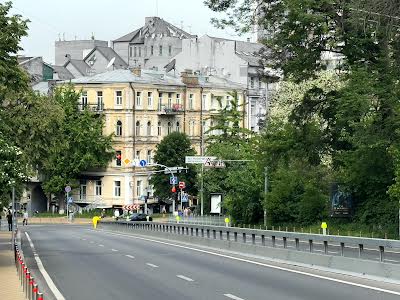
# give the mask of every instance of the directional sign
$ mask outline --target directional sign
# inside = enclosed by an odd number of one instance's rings
[[[67,193],[71,192],[71,187],[70,186],[66,186],[65,189],[66,194]]]
[[[185,163],[188,164],[204,164],[207,159],[210,159],[212,161],[216,159],[216,157],[206,156],[185,156]]]
[[[188,194],[185,194],[185,193],[181,195],[181,202],[188,202]]]
[[[175,177],[170,177],[170,183],[171,185],[175,185],[178,184],[178,178],[174,176]]]
[[[68,199],[67,200],[69,204],[73,203],[73,198],[72,197],[68,197]]]
[[[181,181],[183,182],[179,182],[179,187],[180,189],[184,189],[185,187],[185,182]]]
[[[147,165],[147,161],[145,160],[141,160],[139,164],[140,164],[141,167],[145,167]]]

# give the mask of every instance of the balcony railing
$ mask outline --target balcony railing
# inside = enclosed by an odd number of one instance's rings
[[[81,103],[79,104],[79,108],[81,111],[85,110],[89,110],[93,112],[103,112],[104,108],[104,103],[92,104]]]
[[[184,108],[182,104],[175,103],[170,106],[165,105],[159,106],[159,111],[158,113],[162,115],[171,115],[180,114],[184,112]]]

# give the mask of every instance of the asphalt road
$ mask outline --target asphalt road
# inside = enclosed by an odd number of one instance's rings
[[[308,300],[336,300],[340,299],[369,300],[392,300],[400,298],[400,287],[393,285],[328,274],[321,274],[334,279],[330,280],[292,272],[255,264],[250,261],[242,261],[231,258],[174,246],[175,242],[165,243],[143,239],[139,236],[128,236],[90,230],[86,227],[58,225],[46,226],[32,226],[22,228],[22,247],[29,265],[34,264],[33,254],[24,232],[28,233],[42,262],[44,267],[54,283],[65,299],[83,300],[122,299],[175,299],[239,299]],[[379,287],[396,291],[397,295],[380,290],[366,288],[357,284]],[[352,284],[341,283],[336,279],[352,282]]]

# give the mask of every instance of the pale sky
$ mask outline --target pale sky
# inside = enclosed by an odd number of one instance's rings
[[[233,39],[246,40],[245,36],[239,37],[231,30],[218,30],[210,22],[211,17],[219,15],[211,11],[203,4],[203,0],[71,0],[13,0],[13,8],[12,13],[22,15],[30,20],[28,36],[22,40],[23,54],[29,56],[42,56],[46,62],[54,63],[54,41],[65,34],[65,40],[82,39],[89,39],[94,31],[95,38],[108,41],[113,40],[143,26],[145,17],[157,15],[156,3],[158,2],[158,16],[180,28],[183,23],[183,29],[191,33],[200,36],[207,34],[215,36]],[[0,0],[3,4],[6,0]]]

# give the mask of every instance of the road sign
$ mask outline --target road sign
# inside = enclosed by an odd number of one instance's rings
[[[215,168],[225,168],[225,163],[221,160],[216,160],[206,159],[206,161],[204,163],[204,167]]]
[[[204,161],[203,165],[204,163],[204,167],[213,167],[213,163],[211,159],[212,158],[208,158]]]
[[[216,157],[206,156],[185,156],[185,163],[188,164],[204,164],[207,159],[210,159],[211,161],[216,159]]]
[[[178,184],[178,179],[175,175],[174,177],[170,177],[170,183],[171,185],[175,185]]]
[[[65,189],[66,194],[67,193],[71,192],[71,187],[70,186],[66,186]]]
[[[145,160],[140,160],[140,163],[139,163],[141,167],[145,167],[147,165],[147,161]]]
[[[183,182],[179,182],[179,187],[180,189],[184,189],[185,187],[185,182],[181,181]]]
[[[69,204],[73,203],[73,198],[72,197],[68,197],[68,199],[67,200]]]
[[[184,193],[181,195],[181,202],[188,202],[188,194]]]
[[[127,158],[124,160],[124,162],[127,166],[128,165],[131,163],[131,160]]]

